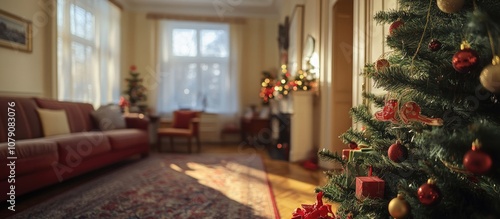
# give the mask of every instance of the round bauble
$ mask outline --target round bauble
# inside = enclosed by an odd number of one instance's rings
[[[399,163],[405,161],[408,157],[408,149],[404,146],[403,146],[399,141],[394,144],[391,145],[388,150],[388,157],[394,162]]]
[[[457,72],[463,73],[467,73],[469,72],[476,67],[479,63],[479,54],[474,50],[469,48],[465,48],[455,53],[452,59],[452,63],[454,68]]]
[[[348,145],[350,149],[357,149],[358,148],[358,144],[354,142],[349,142]]]
[[[434,52],[440,50],[442,46],[442,44],[439,40],[435,39],[432,39],[431,42],[429,42],[428,46],[429,50]]]
[[[489,154],[488,154],[484,152],[478,148],[473,146],[472,150],[469,151],[464,155],[463,162],[464,167],[470,172],[474,174],[481,175],[487,173],[490,169],[492,165],[492,160]]]
[[[484,88],[489,91],[493,93],[500,93],[500,64],[494,65],[495,64],[491,64],[486,67],[483,70],[480,75],[480,81]]]
[[[377,60],[375,65],[375,69],[380,72],[381,71],[385,70],[386,68],[390,67],[390,64],[388,60],[384,59],[381,59]]]
[[[435,184],[435,182],[431,179],[429,179],[429,180],[418,188],[417,195],[419,199],[420,202],[425,205],[433,205],[439,202],[441,198],[441,193],[439,189]]]
[[[389,214],[396,219],[401,219],[406,217],[409,213],[410,208],[408,203],[401,194],[397,194],[399,195],[395,198],[394,198],[389,202],[388,207]]]
[[[389,26],[389,34],[392,35],[394,30],[398,29],[398,28],[404,24],[404,22],[402,20],[398,19]]]
[[[455,13],[461,10],[465,2],[464,0],[437,0],[437,5],[440,10],[446,13]]]

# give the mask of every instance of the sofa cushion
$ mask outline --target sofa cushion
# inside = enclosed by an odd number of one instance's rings
[[[100,130],[105,131],[107,130],[122,129],[126,128],[126,123],[124,118],[118,105],[107,105],[105,106],[101,106],[98,110],[91,112],[91,114],[95,122],[99,128]]]
[[[55,110],[43,109],[39,108],[41,109],[37,109],[43,129],[44,136],[50,136],[57,135],[66,134],[70,133],[68,122],[65,110]]]
[[[104,134],[109,140],[113,149],[122,149],[136,146],[141,145],[148,145],[149,143],[149,137],[148,132],[138,129],[120,129],[118,130],[111,130],[102,132],[104,133]]]
[[[0,142],[7,142],[8,132],[9,125],[8,127],[9,118],[15,118],[15,134],[14,139],[18,140],[43,137],[42,129],[38,114],[36,110],[37,108],[36,102],[32,98],[12,97],[0,97]],[[11,103],[13,102],[15,106],[12,109],[16,110],[14,111],[11,110],[11,115],[16,117],[9,117],[9,103]]]
[[[17,176],[30,173],[39,170],[43,169],[52,168],[52,164],[58,161],[58,151],[56,143],[42,139],[28,139],[16,141],[15,150],[15,154],[10,156],[8,146],[8,142],[0,143],[0,157],[5,158],[12,156],[18,157],[14,160],[15,162],[15,173]],[[3,165],[0,166],[1,173],[0,177],[2,180],[8,177],[8,174],[10,170],[10,166],[5,165],[12,160],[6,159]]]
[[[111,147],[108,140],[105,135],[101,132],[82,132],[78,133],[73,133],[65,135],[53,136],[45,138],[49,141],[53,141],[57,143],[59,155],[59,160],[62,164],[66,164],[71,167],[78,165],[81,161],[97,155],[105,153],[111,150]]]
[[[86,103],[70,102],[60,101],[49,99],[35,98],[37,105],[41,108],[46,109],[61,110],[65,110],[68,118],[69,128],[70,126],[71,133],[89,131],[94,129],[90,112],[93,110],[89,110],[89,107],[93,109],[92,105]]]

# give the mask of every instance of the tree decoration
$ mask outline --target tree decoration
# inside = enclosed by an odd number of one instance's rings
[[[383,71],[387,68],[390,67],[390,64],[388,60],[382,58],[382,59],[377,60],[375,65],[375,69],[379,72]]]
[[[147,100],[146,91],[146,89],[142,84],[143,79],[139,78],[139,73],[135,71],[137,70],[137,69],[135,65],[131,65],[133,66],[130,66],[130,78],[125,78],[128,83],[127,89],[124,93],[128,95],[128,98],[130,103],[130,107],[137,106],[139,106],[140,102],[143,102]],[[143,103],[140,107],[144,107]]]
[[[289,84],[292,90],[295,91],[307,91],[311,89],[311,83],[313,81],[308,78],[309,75],[305,72],[301,70],[299,70],[297,75],[295,77],[294,81],[291,81]]]
[[[472,144],[472,149],[465,154],[463,160],[463,164],[466,169],[470,172],[474,174],[481,175],[487,173],[490,169],[492,165],[492,160],[490,155],[484,152],[480,149],[482,144],[478,141],[480,140],[475,140]]]
[[[461,10],[465,2],[464,0],[437,0],[437,5],[440,10],[446,13],[455,13]]]
[[[316,219],[320,218],[325,219],[335,219],[335,214],[332,212],[331,205],[327,204],[323,204],[322,198],[324,193],[320,191],[317,195],[316,198],[316,203],[312,205],[304,204],[302,204],[302,208],[298,208],[294,211],[292,215],[292,219]]]
[[[358,148],[358,144],[354,142],[349,142],[348,145],[350,149],[357,149]]]
[[[439,189],[436,185],[434,180],[432,179],[428,179],[427,183],[425,183],[418,188],[417,195],[420,202],[425,205],[433,205],[439,202],[441,198],[441,193]]]
[[[410,207],[408,203],[404,198],[402,194],[398,194],[396,198],[394,198],[389,202],[388,207],[389,214],[396,219],[402,219],[406,217],[409,213],[410,209]]]
[[[289,82],[290,73],[288,72],[287,67],[284,63],[281,67],[281,79],[278,80],[274,88],[275,92],[279,93],[276,95],[280,98],[286,97],[289,93],[290,89]]]
[[[382,121],[390,121],[394,123],[398,123],[397,114],[399,106],[398,105],[398,100],[396,99],[391,99],[386,101],[384,107],[382,111],[379,111],[375,113],[375,116],[377,120]]]
[[[452,59],[452,63],[454,68],[457,72],[464,73],[468,73],[473,69],[479,64],[479,55],[475,50],[471,49],[469,44],[468,43],[464,41],[461,45],[461,50],[455,53]]]
[[[430,118],[421,114],[421,110],[420,106],[416,103],[412,101],[406,102],[399,110],[398,100],[394,99],[389,99],[391,100],[386,101],[385,105],[382,111],[375,112],[375,118],[380,121],[391,121],[391,122],[399,125],[400,121],[405,124],[412,122],[420,122],[428,125],[435,126],[440,126],[443,124],[443,120],[439,118]]]
[[[400,27],[400,26],[404,25],[404,23],[401,19],[397,19],[396,21],[392,23],[389,27],[389,34],[391,35],[393,34],[393,30],[394,31]]]
[[[435,39],[432,39],[431,42],[429,42],[428,46],[429,50],[434,52],[440,50],[442,46],[442,44],[439,40]]]
[[[441,126],[443,123],[442,119],[438,118],[430,118],[421,114],[421,107],[416,103],[412,101],[409,101],[404,104],[401,108],[399,112],[401,120],[406,124],[410,122],[411,121],[420,122],[428,125],[437,126]]]
[[[489,65],[484,68],[480,75],[480,81],[484,88],[489,91],[496,94],[500,93],[500,57],[496,55],[493,59],[492,64]]]
[[[267,71],[263,71],[262,73],[263,77],[261,81],[261,90],[259,95],[262,100],[262,104],[264,105],[268,105],[270,100],[274,98],[274,78],[271,74],[271,73]]]
[[[408,157],[408,149],[404,146],[403,146],[399,140],[398,141],[390,146],[388,150],[388,158],[394,162],[399,163],[405,161]]]

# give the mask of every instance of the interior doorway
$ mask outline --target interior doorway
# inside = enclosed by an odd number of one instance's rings
[[[338,0],[330,10],[333,16],[331,24],[332,32],[331,46],[332,54],[330,58],[332,63],[331,68],[332,79],[331,114],[332,122],[331,126],[332,146],[332,150],[340,152],[341,150],[346,148],[342,141],[338,137],[352,126],[352,121],[349,112],[352,106],[353,84],[353,0]]]

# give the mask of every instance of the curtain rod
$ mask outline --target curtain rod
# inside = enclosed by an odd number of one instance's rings
[[[163,19],[180,20],[189,21],[210,22],[220,22],[229,23],[244,24],[246,23],[246,19],[241,17],[226,17],[222,18],[213,16],[200,16],[180,15],[170,14],[152,13],[148,13],[145,18],[152,19]]]

